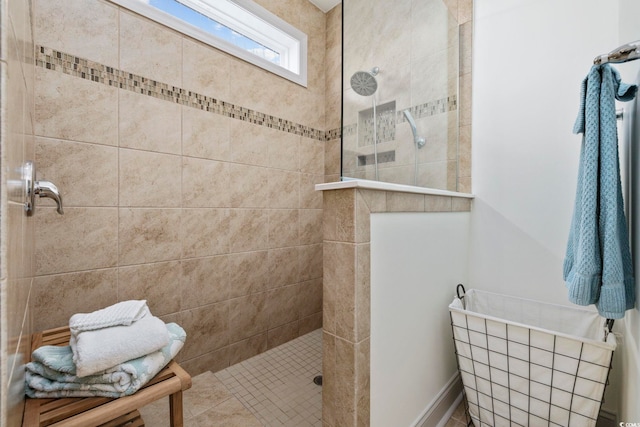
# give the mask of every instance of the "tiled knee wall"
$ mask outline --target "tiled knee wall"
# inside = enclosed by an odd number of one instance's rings
[[[467,198],[382,191],[362,189],[323,190],[324,217],[323,221],[324,247],[323,344],[323,425],[330,427],[368,426],[370,422],[370,286],[370,214],[384,212],[447,212],[470,211],[472,202]]]

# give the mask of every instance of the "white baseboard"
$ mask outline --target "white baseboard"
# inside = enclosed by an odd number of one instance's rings
[[[424,411],[412,425],[414,427],[444,427],[462,399],[462,384],[459,373],[456,373],[448,382],[438,395],[427,407]]]

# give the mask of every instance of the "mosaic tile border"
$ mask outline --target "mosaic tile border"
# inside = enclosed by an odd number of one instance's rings
[[[418,119],[439,114],[455,111],[458,109],[457,95],[452,95],[447,97],[410,107],[409,109],[414,118]],[[389,120],[388,114],[382,119],[383,123],[378,125],[378,131],[384,133],[389,133],[391,128],[395,129],[396,125],[407,121],[403,114],[403,110],[397,110],[395,113],[395,120]],[[342,131],[342,136],[346,137],[358,134],[358,123],[343,126]],[[369,140],[364,144],[359,145],[370,145],[372,141]],[[383,142],[388,139],[382,139],[378,142]],[[372,122],[369,120],[365,125]]]
[[[324,141],[340,138],[340,129],[334,129],[327,131],[323,131],[290,121],[236,105],[178,87],[173,86],[135,74],[39,45],[36,45],[36,53],[35,58],[36,66],[125,90],[190,107],[286,132],[317,140]]]

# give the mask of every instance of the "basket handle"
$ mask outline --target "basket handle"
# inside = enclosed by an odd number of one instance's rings
[[[463,285],[462,284],[458,284],[456,288],[456,292],[457,298],[461,300],[464,298],[466,291]],[[460,290],[462,290],[462,295],[461,297]]]

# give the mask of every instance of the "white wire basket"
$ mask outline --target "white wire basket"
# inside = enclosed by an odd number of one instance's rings
[[[475,290],[460,293],[459,284],[458,295],[449,306],[455,349],[467,403],[467,413],[476,427],[493,426],[519,426],[528,427],[545,426],[580,427],[595,426],[611,366],[611,359],[616,346],[616,338],[603,323],[603,319],[595,312],[575,307],[568,307]]]

